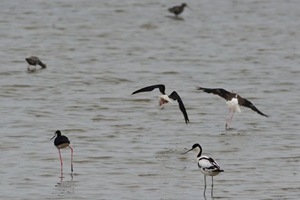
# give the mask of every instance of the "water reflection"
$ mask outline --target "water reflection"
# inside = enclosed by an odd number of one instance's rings
[[[60,183],[59,181],[55,186],[57,193],[58,196],[64,196],[64,194],[71,194],[69,193],[73,194],[74,192],[75,186],[75,182],[73,180],[73,173],[70,173],[70,178],[72,179],[68,180],[65,180],[64,182],[65,176],[64,178],[63,173],[61,173],[60,179]]]

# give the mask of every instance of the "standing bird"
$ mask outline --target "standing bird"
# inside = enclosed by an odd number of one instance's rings
[[[170,10],[168,11],[175,14],[175,17],[179,17],[177,16],[182,13],[185,7],[188,7],[189,8],[187,4],[185,3],[183,3],[179,6],[175,6],[171,8],[167,9]]]
[[[202,147],[197,143],[193,145],[191,149],[185,152],[184,154],[188,153],[190,151],[194,150],[196,154],[196,161],[201,171],[204,175],[204,180],[205,184],[204,191],[203,195],[205,196],[206,188],[206,176],[211,176],[212,178],[212,182],[211,197],[213,197],[213,176],[215,176],[219,174],[220,172],[224,172],[224,170],[220,168],[220,167],[216,161],[213,158],[205,156],[201,156],[202,152]]]
[[[165,92],[165,86],[162,84],[157,84],[159,85],[154,85],[145,87],[138,90],[132,93],[132,95],[137,93],[144,92],[148,92],[153,90],[158,87],[161,93],[161,94],[159,97],[159,105],[161,108],[162,109],[164,108],[164,104],[169,103],[167,102],[172,102],[171,98],[172,99],[175,101],[177,100],[179,105],[179,107],[181,111],[183,114],[186,124],[190,123],[189,122],[189,119],[184,105],[180,97],[176,91],[173,91],[170,95],[166,95]]]
[[[73,149],[70,145],[70,141],[69,140],[66,136],[62,135],[61,134],[60,130],[58,130],[53,134],[55,134],[51,139],[51,140],[55,137],[56,137],[54,141],[54,144],[57,148],[59,153],[61,168],[61,172],[63,171],[62,169],[63,165],[60,149],[67,147],[69,147],[71,151],[71,172],[73,172]]]
[[[238,95],[239,94],[229,92],[224,89],[220,88],[216,88],[212,89],[207,88],[197,87],[197,90],[201,90],[207,93],[210,93],[218,95],[226,100],[226,104],[228,105],[230,114],[232,116],[229,116],[228,120],[227,120],[225,128],[228,129],[233,118],[233,116],[236,111],[241,112],[240,106],[248,107],[249,108],[261,115],[267,117],[269,116],[265,114],[260,111],[248,100]]]
[[[45,69],[46,68],[46,64],[45,64],[42,62],[41,61],[38,57],[34,56],[32,56],[30,57],[25,59],[28,63],[28,71],[30,70],[30,66],[33,66],[40,65],[42,69]]]

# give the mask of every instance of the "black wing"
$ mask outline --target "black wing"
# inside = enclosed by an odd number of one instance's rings
[[[68,138],[66,136],[62,135],[62,136],[57,137],[54,142],[55,147],[56,146],[66,143],[70,144],[70,142]]]
[[[189,123],[189,119],[184,105],[180,97],[176,91],[173,91],[169,96],[169,98],[174,99],[172,100],[178,101],[179,107],[184,116],[185,121],[187,125]]]
[[[156,84],[158,85],[154,85],[145,87],[133,92],[132,95],[137,93],[144,92],[148,92],[154,90],[155,88],[159,88],[160,92],[163,94],[165,94],[165,86],[162,84]]]
[[[244,98],[240,97],[242,99],[240,100],[239,98],[240,105],[245,106],[243,107],[247,107],[251,109],[259,114],[263,116],[268,117],[268,115],[266,115],[260,111],[248,100]]]
[[[218,95],[223,98],[227,100],[228,100],[228,97],[231,93],[224,89],[220,88],[215,88],[211,89],[207,88],[197,87],[197,90],[202,90],[207,93],[210,93]]]

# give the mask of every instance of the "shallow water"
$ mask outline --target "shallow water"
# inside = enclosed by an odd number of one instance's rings
[[[225,171],[214,178],[214,199],[300,199],[299,174],[299,83],[299,5],[299,1],[255,1],[251,0],[199,1],[193,0],[186,2],[193,10],[186,9],[179,19],[175,19],[167,12],[167,8],[176,4],[165,1],[114,1],[56,1],[1,1],[0,23],[1,65],[0,71],[1,127],[0,199],[203,199],[203,176],[197,167],[193,153],[181,155],[195,143],[201,143],[205,155],[215,158]],[[270,118],[265,118],[247,108],[242,108],[242,112],[235,114],[230,131],[225,131],[225,121],[228,116],[228,109],[224,100],[217,96],[199,92],[194,86],[211,87],[221,87],[238,93],[249,100]],[[179,93],[186,107],[191,123],[186,125],[176,102],[166,105],[165,109],[159,110],[157,99],[159,91],[130,95],[139,88],[158,83],[164,83],[168,94],[175,90]],[[64,173],[61,179],[58,153],[50,139],[58,129],[71,140],[71,145],[74,149],[74,173],[70,175],[70,151],[63,148]],[[47,69],[27,72],[25,58],[32,55],[37,56],[48,65]],[[208,177],[207,199],[210,199],[210,177]]]

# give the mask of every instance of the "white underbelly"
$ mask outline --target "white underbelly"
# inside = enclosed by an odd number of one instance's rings
[[[240,105],[239,107],[238,100],[235,98],[234,97],[231,101],[227,101],[226,103],[231,110],[237,112],[241,112]]]
[[[200,169],[201,171],[204,175],[209,176],[215,176],[219,174],[221,172],[219,171],[215,171],[205,170],[201,168]]]

